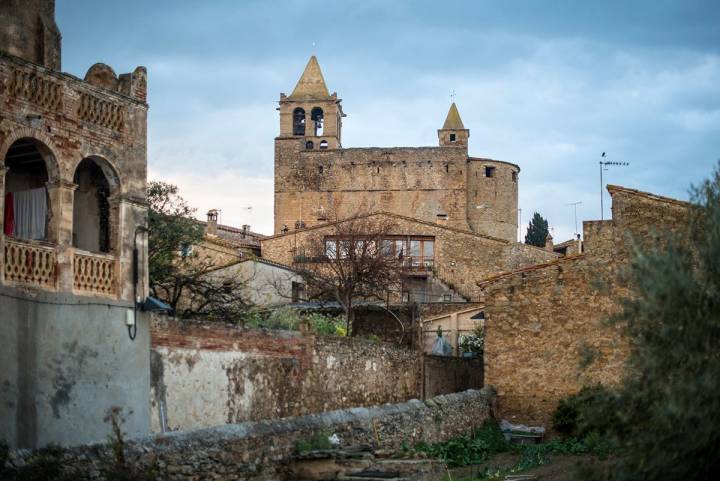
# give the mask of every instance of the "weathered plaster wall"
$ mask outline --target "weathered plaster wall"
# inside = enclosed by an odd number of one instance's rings
[[[482,284],[485,292],[485,383],[498,389],[498,408],[501,416],[520,422],[549,424],[558,400],[596,382],[611,385],[620,381],[629,347],[620,325],[609,325],[604,322],[619,310],[619,300],[630,292],[618,277],[620,270],[626,267],[631,253],[632,239],[640,244],[652,242],[652,230],[666,231],[681,228],[687,216],[688,204],[611,185],[609,189],[613,199],[613,220],[584,223],[584,254],[563,258],[559,260],[486,279]]]
[[[139,469],[147,469],[153,465],[161,479],[176,480],[205,479],[241,479],[249,481],[265,481],[291,478],[284,472],[295,453],[295,443],[305,441],[318,434],[337,433],[341,441],[341,447],[367,445],[382,449],[398,449],[405,443],[413,444],[423,441],[429,443],[443,441],[478,428],[492,414],[494,394],[490,389],[439,396],[425,401],[413,400],[404,403],[346,410],[292,418],[220,426],[196,431],[180,432],[144,438],[126,443],[125,455],[127,463]],[[111,456],[109,446],[85,446],[65,451],[62,455],[65,469],[76,469],[75,479],[88,480],[101,479],[103,460]],[[17,453],[21,463],[30,453]]]
[[[419,363],[415,351],[353,338],[317,337],[310,334],[286,331],[248,330],[234,326],[156,318],[152,324],[152,390],[151,401],[153,431],[192,429],[228,423],[293,416],[359,406],[405,401],[418,395]]]
[[[0,338],[3,342],[0,358],[0,438],[13,447],[36,448],[52,443],[72,445],[104,441],[110,432],[109,425],[103,421],[108,411],[113,406],[121,407],[126,418],[125,430],[131,437],[149,433],[150,421],[148,403],[150,389],[149,372],[149,352],[150,346],[148,322],[140,314],[136,341],[129,340],[125,320],[129,304],[90,298],[42,293],[26,294],[19,290],[0,286]]]

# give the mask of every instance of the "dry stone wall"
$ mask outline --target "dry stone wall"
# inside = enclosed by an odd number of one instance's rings
[[[249,481],[262,481],[289,479],[285,471],[295,452],[295,446],[298,441],[308,441],[313,435],[336,433],[341,441],[341,447],[364,445],[385,449],[399,449],[403,443],[432,442],[444,441],[481,426],[492,414],[494,394],[491,390],[471,391],[440,396],[425,401],[411,400],[406,403],[345,410],[292,418],[227,425],[194,431],[179,432],[139,439],[127,443],[125,451],[126,462],[139,470],[154,468],[160,480],[237,479]],[[75,470],[75,480],[102,480],[102,469],[112,455],[108,445],[94,445],[69,449],[61,453],[65,470]],[[29,456],[28,452],[13,453],[13,462],[21,462]]]
[[[153,431],[158,432],[208,427],[215,425],[302,415],[351,407],[403,401],[417,396],[420,379],[418,354],[411,350],[354,338],[322,337],[300,332],[241,329],[235,326],[210,323],[184,322],[157,317],[152,324],[151,379],[151,407]]]

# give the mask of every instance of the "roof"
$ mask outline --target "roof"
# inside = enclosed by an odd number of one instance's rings
[[[455,102],[453,102],[450,107],[447,115],[446,119],[442,128],[444,130],[465,130],[465,129]]]
[[[607,186],[607,190],[611,195],[615,193],[620,192],[642,197],[652,200],[657,201],[674,204],[685,207],[690,207],[692,203],[668,197],[661,196],[651,193],[629,188],[623,187],[622,186],[609,184]]]
[[[316,57],[313,54],[310,58],[295,88],[289,98],[294,99],[324,99],[330,97],[323,75]]]
[[[250,256],[252,257],[247,257],[218,266],[208,269],[206,273],[214,272],[220,270],[234,266],[242,263],[249,262],[256,262],[279,268],[293,272],[298,272],[291,267],[284,264],[273,261],[263,258],[255,256]]]
[[[510,271],[497,273],[476,282],[476,285],[482,287],[490,282],[504,278],[510,277],[517,274],[534,271],[555,266],[562,263],[571,262],[584,258],[585,254],[578,254],[570,256],[564,257],[554,260]]]
[[[520,167],[516,164],[511,162],[500,160],[487,158],[477,157],[468,157],[468,161],[488,162],[505,164],[517,168],[517,171],[520,172]]]
[[[509,241],[495,237],[474,232],[469,230],[440,224],[381,210],[335,221],[318,224],[308,227],[277,234],[263,238],[261,241],[274,239],[299,233],[328,227],[352,220],[361,219],[377,215],[384,215],[425,225],[445,230],[452,231],[490,240],[507,245],[512,244]]]

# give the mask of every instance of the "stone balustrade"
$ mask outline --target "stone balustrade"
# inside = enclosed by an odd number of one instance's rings
[[[102,294],[111,295],[115,294],[116,290],[116,277],[117,262],[115,257],[111,255],[87,252],[75,249],[73,260],[73,289],[82,293]]]
[[[18,283],[34,285],[46,288],[54,289],[56,285],[57,261],[57,255],[54,247],[40,242],[20,240],[6,238],[4,244],[3,267],[4,279],[6,283]]]

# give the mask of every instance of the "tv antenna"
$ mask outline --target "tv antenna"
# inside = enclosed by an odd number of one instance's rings
[[[578,229],[577,214],[577,206],[581,204],[582,204],[582,200],[577,202],[571,203],[567,203],[566,206],[573,206],[574,213],[575,231],[575,236],[579,235]]]
[[[599,161],[600,173],[600,193],[601,215],[601,221],[604,220],[603,190],[603,171],[607,171],[609,166],[620,166],[622,167],[631,165],[629,162],[621,162],[606,160]],[[606,159],[606,152],[602,152],[601,157],[602,159]]]

